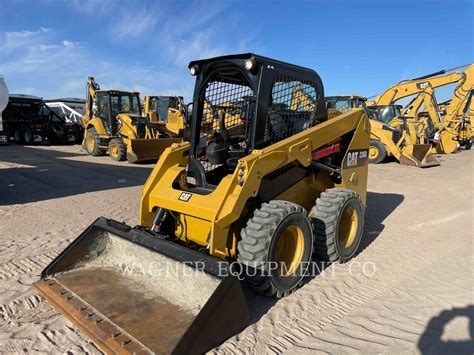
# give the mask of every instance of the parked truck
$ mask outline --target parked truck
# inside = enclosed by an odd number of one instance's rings
[[[48,106],[41,97],[19,94],[10,94],[8,104],[3,113],[3,120],[4,128],[9,139],[13,139],[16,143],[21,144],[50,143],[54,144],[77,143],[81,141],[83,133],[83,129],[80,123],[68,119]]]
[[[0,145],[9,143],[8,136],[4,131],[3,118],[2,114],[8,103],[9,93],[8,89],[4,80],[3,76],[0,76]]]

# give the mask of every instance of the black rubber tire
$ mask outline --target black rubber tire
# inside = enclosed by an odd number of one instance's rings
[[[126,159],[126,147],[122,139],[120,138],[114,138],[110,140],[109,145],[109,155],[113,160],[118,161],[125,161]],[[111,152],[113,148],[113,146],[116,146],[117,150],[117,154],[111,154]]]
[[[312,258],[313,244],[313,235],[310,221],[304,208],[289,201],[273,200],[267,203],[263,203],[261,207],[255,211],[253,217],[249,219],[245,228],[241,230],[241,239],[238,243],[238,260],[244,271],[246,280],[250,287],[259,293],[269,296],[284,297],[296,289],[302,282]],[[290,226],[298,226],[302,232],[303,245],[300,262],[293,273],[287,276],[282,276],[275,270],[271,270],[270,262],[274,260],[277,243],[283,232]]]
[[[77,132],[75,136],[75,140],[74,144],[82,144],[84,134],[80,132]]]
[[[384,144],[381,142],[377,140],[370,140],[370,147],[373,147],[378,150],[379,154],[373,159],[370,158],[370,153],[369,156],[369,163],[376,164],[378,164],[382,162],[386,159],[387,155],[387,151]]]
[[[31,129],[29,128],[27,128],[23,133],[24,140],[25,144],[30,145],[34,143],[34,136]]]
[[[362,239],[364,223],[364,211],[362,203],[357,193],[351,190],[339,188],[332,188],[322,192],[310,214],[312,224],[314,233],[314,252],[316,259],[332,262],[345,262],[355,255]],[[355,231],[354,239],[348,248],[343,247],[339,239],[341,217],[347,208],[352,208],[357,214],[357,227]]]
[[[18,129],[14,131],[14,139],[15,143],[19,144],[23,144],[24,142],[24,136],[22,131]]]
[[[87,131],[85,139],[85,144],[86,150],[89,155],[95,156],[99,156],[103,154],[103,153],[99,146],[100,146],[100,137],[95,128],[91,126]],[[91,150],[87,143],[91,136],[92,138],[93,136],[94,144],[92,149]]]
[[[466,150],[470,150],[472,146],[472,142],[469,138],[469,141],[468,139],[464,145],[464,149]]]

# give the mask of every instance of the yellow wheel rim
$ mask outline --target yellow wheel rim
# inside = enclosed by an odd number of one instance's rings
[[[354,241],[357,232],[358,224],[358,217],[356,209],[348,207],[344,211],[341,217],[339,222],[338,233],[338,240],[341,247],[346,249],[350,247]]]
[[[369,151],[369,158],[371,159],[375,159],[379,155],[379,151],[376,147],[372,146],[370,146]]]
[[[89,152],[93,152],[95,144],[95,140],[93,135],[91,134],[90,133],[87,137],[87,141],[86,142],[87,148]]]
[[[111,144],[110,149],[110,150],[109,154],[115,157],[117,157],[119,153],[119,150],[117,144],[113,144],[115,143]]]
[[[278,266],[278,271],[281,276],[288,276],[293,275],[299,265],[300,265],[304,249],[304,238],[302,229],[294,225],[290,225],[280,235],[277,242],[274,260]]]

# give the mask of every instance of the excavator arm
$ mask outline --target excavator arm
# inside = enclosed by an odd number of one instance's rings
[[[446,109],[446,113],[445,120],[450,121],[458,117],[462,116],[467,103],[470,93],[474,88],[474,64],[471,64],[465,71],[463,77],[458,83],[454,91],[454,94],[449,104]]]
[[[403,81],[390,87],[373,101],[368,105],[390,105],[403,98],[422,92],[430,85],[433,89],[454,83],[461,83],[457,85],[460,85],[464,87],[464,83],[466,79],[474,69],[474,64],[470,64],[467,68],[465,72],[450,72],[450,70],[444,70],[417,78]]]
[[[434,138],[434,141],[438,143],[436,147],[438,152],[448,154],[453,152],[457,149],[456,134],[453,130],[446,126],[439,112],[433,87],[429,84],[421,94],[420,94],[408,105],[404,108],[403,113],[408,120],[413,120],[418,123],[419,128],[422,128],[420,133],[422,139],[425,135],[426,126],[428,128],[430,122],[436,130],[435,136],[431,134],[429,138]],[[426,116],[420,117],[419,112],[422,105],[424,106],[424,112],[426,112]]]
[[[418,114],[420,113],[420,109],[424,104],[424,109],[428,114],[430,119],[434,126],[437,130],[441,131],[445,129],[444,123],[439,113],[433,87],[429,84],[422,93],[421,93],[406,106],[402,109],[402,115],[408,119],[419,120]]]

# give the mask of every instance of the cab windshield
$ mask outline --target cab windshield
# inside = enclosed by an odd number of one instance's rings
[[[330,108],[335,109],[343,113],[345,113],[351,110],[351,103],[350,99],[346,98],[342,98],[338,99],[326,99],[326,105],[328,109]]]
[[[343,113],[344,113],[348,112],[354,108],[366,107],[365,106],[364,101],[360,99],[356,98],[342,97],[337,98],[333,97],[327,97],[326,99],[325,97],[326,107],[329,109],[335,109]]]
[[[134,114],[139,115],[141,114],[140,109],[140,103],[138,95],[122,94],[118,94],[116,95],[111,95],[110,97],[111,111],[112,117],[116,116],[120,113]]]
[[[373,119],[387,124],[396,117],[402,117],[401,108],[401,106],[395,105],[392,105],[388,106],[374,106],[370,107],[370,111],[372,114]]]

